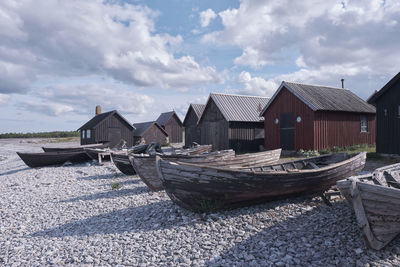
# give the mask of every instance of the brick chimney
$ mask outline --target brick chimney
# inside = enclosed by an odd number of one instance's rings
[[[102,113],[101,108],[101,106],[99,105],[97,105],[95,111],[95,115],[98,115]]]

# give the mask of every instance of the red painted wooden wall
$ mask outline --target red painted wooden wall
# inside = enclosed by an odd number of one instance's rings
[[[280,147],[280,123],[274,124],[275,117],[279,119],[281,113],[293,112],[295,121],[298,115],[302,118],[300,123],[294,122],[294,146],[295,150],[303,149],[306,150],[320,150],[328,148],[348,146],[358,144],[375,144],[376,127],[375,114],[363,114],[368,116],[368,133],[360,133],[360,115],[364,115],[362,114],[343,112],[314,111],[305,104],[284,87],[280,92],[263,115],[265,119],[264,123],[265,139],[264,141],[266,149],[275,149]]]
[[[281,113],[293,112],[294,118],[300,116],[303,120],[299,123],[295,122],[294,144],[295,150],[304,149],[308,150],[313,149],[314,143],[313,139],[314,137],[313,123],[314,119],[314,112],[305,104],[289,91],[285,88],[283,88],[274,100],[274,101],[269,107],[266,113],[264,113],[265,147],[267,149],[273,149],[280,148],[280,121],[278,124],[274,124],[274,118],[280,118]]]

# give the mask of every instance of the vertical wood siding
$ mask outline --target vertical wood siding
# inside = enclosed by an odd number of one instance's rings
[[[274,101],[263,115],[265,119],[264,123],[265,139],[264,141],[266,149],[273,149],[280,148],[280,121],[278,124],[274,124],[275,118],[280,118],[280,114],[283,113],[293,112],[294,120],[299,116],[301,117],[301,123],[294,122],[295,131],[294,136],[294,146],[295,150],[304,149],[308,150],[313,149],[314,143],[314,132],[313,128],[314,112],[305,104],[284,87],[276,97]]]
[[[194,142],[199,143],[201,143],[201,133],[200,128],[197,124],[199,118],[197,116],[192,107],[191,107],[188,112],[185,122],[184,126],[185,130],[185,146],[188,147]]]
[[[182,127],[177,119],[175,113],[167,122],[165,125],[165,130],[168,134],[169,140],[169,142],[174,143],[179,143],[183,141],[182,138],[183,134],[182,133]]]
[[[114,115],[107,118],[100,123],[93,129],[91,129],[92,133],[91,134],[92,137],[88,143],[87,140],[85,144],[90,144],[103,142],[107,142],[109,138],[109,131],[108,133],[109,128],[120,128],[121,130],[121,138],[125,140],[127,142],[127,146],[131,146],[134,144],[134,140],[133,131],[129,128],[127,126],[118,116],[114,114]]]
[[[375,144],[375,133],[376,131],[375,114],[362,114],[343,112],[315,111],[314,134],[315,137],[314,142],[314,149],[319,150],[336,147],[350,146],[360,144],[366,144],[371,145]],[[368,120],[368,133],[360,133],[360,116],[367,116]]]
[[[395,154],[400,154],[400,117],[398,113],[398,109],[400,104],[400,82],[395,84],[378,99],[376,104],[377,112],[376,147],[378,153]],[[386,109],[386,116],[384,110]]]
[[[203,117],[199,125],[201,133],[201,144],[212,144],[214,150],[220,150],[229,148],[229,142],[228,133],[229,123],[225,119],[220,111],[214,102],[215,101],[210,101],[207,105],[202,116]]]
[[[150,128],[146,130],[142,137],[135,137],[136,144],[141,142],[141,138],[144,139],[145,143],[148,144],[152,143],[153,142],[157,142],[161,144],[161,145],[165,145],[166,143],[166,138],[167,136],[162,132],[160,128],[158,128],[154,123]]]
[[[245,152],[260,151],[260,146],[264,146],[264,136],[263,132],[264,122],[229,122],[229,129],[228,133],[229,143],[229,148],[233,149],[237,152]]]

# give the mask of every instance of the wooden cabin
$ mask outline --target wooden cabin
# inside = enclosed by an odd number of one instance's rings
[[[81,145],[101,143],[109,142],[109,146],[113,147],[119,144],[123,139],[126,143],[126,146],[132,146],[134,143],[134,137],[133,133],[135,129],[130,122],[127,121],[118,111],[114,110],[109,112],[101,113],[101,110],[100,106],[96,106],[96,115],[77,130],[80,131],[80,141]]]
[[[264,117],[265,145],[265,149],[272,149],[281,148],[284,150],[320,150],[333,148],[334,146],[339,147],[350,146],[358,144],[366,144],[371,145],[375,144],[375,108],[363,100],[347,89],[282,82],[282,83],[269,102],[264,108],[260,115]]]
[[[211,93],[207,101],[203,112],[198,122],[201,133],[200,144],[212,144],[214,150],[233,149],[237,152],[241,152],[258,151],[263,149],[264,138],[263,123],[263,118],[258,115],[270,99],[266,97],[262,97],[224,94]]]
[[[162,126],[167,133],[169,138],[169,142],[172,143],[179,143],[183,142],[183,125],[177,114],[173,111],[169,111],[171,112],[166,112],[161,114],[156,121],[158,124]]]
[[[199,143],[200,145],[201,141],[201,135],[200,128],[198,124],[198,122],[204,110],[205,106],[204,104],[190,104],[187,112],[183,122],[184,129],[185,135],[185,147],[189,147],[191,146],[193,142]]]
[[[161,145],[166,145],[168,141],[168,135],[164,128],[156,122],[155,121],[151,121],[149,122],[136,123],[132,125],[136,128],[136,129],[134,133],[135,144],[140,144],[142,143],[149,144],[153,142],[157,142]]]
[[[389,154],[400,154],[400,72],[395,76],[384,86],[380,90],[376,92],[368,99],[368,103],[373,104],[376,108],[377,121],[376,136],[376,150],[378,153]]]

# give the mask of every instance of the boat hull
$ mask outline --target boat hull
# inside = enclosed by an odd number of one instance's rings
[[[300,170],[274,171],[272,166],[266,166],[272,170],[263,171],[263,167],[256,168],[238,169],[217,168],[184,163],[179,163],[167,161],[161,158],[157,158],[157,170],[167,193],[172,200],[179,205],[187,209],[197,212],[208,212],[223,209],[229,209],[262,202],[306,194],[321,193],[327,190],[339,180],[345,178],[349,177],[361,171],[365,164],[366,154],[364,152],[338,163],[329,165],[318,169]],[[305,164],[308,160],[304,160]]]
[[[73,147],[42,147],[42,148],[44,152],[80,152],[84,151],[85,148],[103,148],[108,146],[105,144],[94,144],[92,145],[88,145]]]
[[[71,152],[54,152],[32,153],[24,153],[16,152],[19,156],[24,162],[26,165],[32,168],[48,166],[55,165],[59,165],[69,161],[69,162],[74,163],[79,163],[91,160],[85,152],[79,152],[73,151]]]
[[[129,158],[131,164],[142,181],[153,191],[159,191],[164,189],[164,188],[156,170],[156,155],[134,155]],[[198,155],[166,155],[162,156],[162,157],[171,161],[196,162],[197,163],[212,163],[229,159],[234,157],[235,153],[233,150],[226,150],[228,151],[214,152],[208,154]]]
[[[357,177],[348,178],[350,179],[338,181],[337,185],[341,193],[349,202],[355,211],[356,219],[362,233],[363,238],[367,246],[373,249],[378,250],[382,249],[397,236],[400,232],[400,189],[360,181]]]
[[[129,160],[129,156],[126,154],[117,154],[113,153],[111,154],[112,160],[113,162],[118,169],[123,173],[127,175],[135,175],[136,173],[136,172]]]

